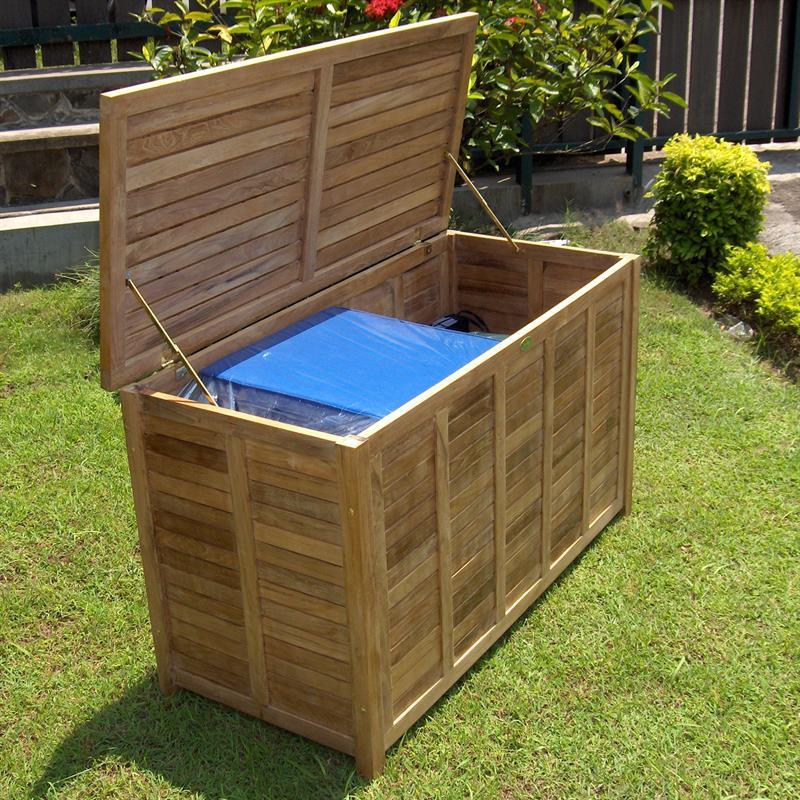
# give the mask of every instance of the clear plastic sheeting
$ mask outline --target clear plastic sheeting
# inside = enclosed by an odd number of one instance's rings
[[[215,362],[200,373],[210,392],[223,407],[337,435],[357,434],[495,346],[496,339],[446,330],[356,310],[328,308]],[[180,396],[206,402],[194,381],[181,390]]]

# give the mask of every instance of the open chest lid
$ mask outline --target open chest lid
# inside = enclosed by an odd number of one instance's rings
[[[158,370],[173,355],[125,282],[131,279],[188,357],[287,306],[447,229],[454,174],[443,152],[458,153],[477,16],[462,14],[304,48],[105,94],[101,97],[101,385],[113,390]]]

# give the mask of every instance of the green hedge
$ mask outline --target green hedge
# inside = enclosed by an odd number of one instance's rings
[[[742,246],[755,240],[763,225],[763,211],[769,189],[767,175],[770,165],[759,161],[756,155],[747,146],[721,141],[712,136],[693,136],[682,134],[671,138],[664,148],[666,157],[650,194],[655,198],[654,219],[646,249],[648,260],[676,277],[694,284],[713,277],[722,262],[727,246]]]
[[[753,316],[767,328],[780,332],[786,332],[800,336],[800,256],[792,253],[770,256],[764,246],[752,243],[742,247],[731,247],[727,249],[724,262],[713,283],[713,291],[727,307]]]

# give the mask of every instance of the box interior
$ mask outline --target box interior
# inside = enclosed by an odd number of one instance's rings
[[[425,325],[448,313],[468,311],[478,315],[494,333],[511,334],[547,312],[579,290],[619,260],[618,254],[589,253],[574,249],[523,242],[521,252],[516,252],[503,239],[451,231],[419,247],[360,273],[348,280],[267,317],[249,328],[193,357],[192,362],[198,371],[225,359],[334,306],[354,309]],[[151,389],[178,396],[187,384],[185,370],[178,365],[153,376],[141,384]],[[490,342],[482,350],[488,350],[496,343]],[[368,426],[357,424],[358,433]],[[269,419],[259,416],[259,420],[269,424]],[[346,435],[344,430],[333,434]]]

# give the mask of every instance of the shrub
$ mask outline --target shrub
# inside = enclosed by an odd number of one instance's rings
[[[726,307],[741,313],[754,316],[767,328],[800,336],[800,257],[792,252],[770,257],[765,247],[752,243],[742,247],[731,247],[727,249],[724,262],[714,281],[712,289]]]
[[[665,146],[666,157],[649,196],[655,197],[654,218],[645,252],[650,262],[660,266],[692,284],[696,284],[706,277],[713,277],[721,262],[727,246],[742,246],[756,239],[763,223],[763,211],[769,187],[767,176],[770,164],[761,162],[747,146],[721,141],[711,136],[693,136],[681,134],[673,137]]]
[[[498,151],[511,156],[523,148],[522,119],[528,117],[539,131],[550,130],[553,142],[561,135],[568,121],[583,114],[595,131],[597,143],[615,137],[633,139],[646,134],[636,122],[643,112],[667,114],[669,102],[684,105],[683,100],[665,89],[674,74],[655,80],[639,70],[640,38],[657,31],[659,9],[672,7],[668,0],[592,0],[592,9],[578,14],[574,9],[574,0],[483,0],[467,2],[380,0],[334,0],[325,4],[284,0],[226,0],[224,14],[220,9],[220,0],[195,0],[190,9],[189,0],[176,0],[177,13],[154,8],[142,16],[164,27],[171,34],[165,43],[148,44],[138,56],[151,63],[158,77],[202,69],[226,61],[248,58],[363,32],[465,11],[477,11],[480,15],[465,117],[462,157],[468,163],[473,148],[481,151],[489,162]]]

